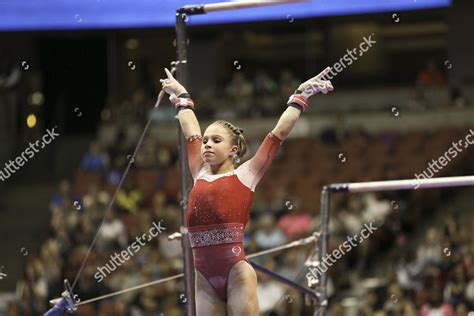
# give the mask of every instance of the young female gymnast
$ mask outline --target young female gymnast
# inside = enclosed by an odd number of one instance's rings
[[[243,232],[249,218],[249,212],[253,201],[255,188],[268,168],[282,143],[288,135],[301,114],[308,106],[307,99],[318,92],[326,93],[333,90],[332,82],[320,79],[331,69],[327,68],[320,74],[301,84],[288,101],[288,107],[281,116],[275,128],[269,132],[253,157],[236,168],[239,161],[247,151],[247,145],[243,135],[243,130],[226,121],[220,120],[210,124],[202,137],[200,126],[194,112],[194,104],[186,90],[166,68],[167,79],[160,79],[164,91],[168,93],[178,112],[177,116],[187,142],[189,167],[195,184],[190,192],[186,214],[186,225],[188,229],[194,258],[195,278],[196,311],[198,316],[219,315],[259,315],[256,273],[246,258],[243,246]]]

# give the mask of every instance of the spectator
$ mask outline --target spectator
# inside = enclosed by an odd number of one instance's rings
[[[142,146],[141,150],[137,152],[136,156],[134,161],[137,168],[148,169],[156,168],[156,167],[158,163],[158,155],[156,145],[151,141],[146,141]]]
[[[99,232],[97,240],[97,248],[102,251],[108,249],[112,249],[118,247],[122,249],[127,246],[127,233],[126,228],[122,221],[115,217],[113,209],[106,216],[103,224]]]
[[[469,103],[469,101],[465,94],[462,90],[462,88],[461,84],[457,81],[453,81],[451,85],[450,86],[450,101],[452,106],[460,108],[466,107]]]
[[[417,260],[419,264],[425,267],[432,264],[437,264],[441,262],[441,249],[438,231],[434,228],[430,228],[426,233],[424,242],[418,247],[417,254]]]
[[[339,213],[339,218],[345,231],[349,235],[353,236],[359,234],[364,225],[361,214],[363,209],[362,202],[360,196],[355,195],[351,195],[348,199],[347,208],[346,210],[341,210]]]
[[[280,299],[284,296],[285,292],[285,288],[282,283],[278,282],[264,273],[260,273],[258,277],[257,292],[260,313],[267,313],[273,310],[276,305]],[[275,271],[275,262],[271,259],[267,259],[263,264],[268,270]]]
[[[83,205],[87,210],[91,214],[91,210],[95,210],[99,207],[102,207],[108,205],[110,201],[110,196],[105,190],[101,189],[99,185],[94,183],[92,183],[89,187],[89,188],[88,192],[84,195],[83,200]],[[100,214],[93,214],[94,216]]]
[[[235,111],[241,116],[247,116],[251,106],[250,102],[253,95],[253,86],[244,76],[241,72],[235,72],[230,83],[229,83],[225,89],[227,95],[230,99],[231,104]]]
[[[309,234],[314,231],[315,225],[313,217],[309,214],[305,212],[296,210],[281,217],[278,221],[277,226],[283,231],[286,240],[291,241],[298,239]]]
[[[392,207],[389,201],[380,199],[379,196],[373,193],[368,193],[363,196],[365,201],[364,203],[366,206],[363,215],[364,221],[368,223],[371,222],[383,219],[388,216],[392,208]]]
[[[53,196],[50,202],[50,210],[54,212],[59,211],[64,212],[70,209],[74,206],[74,201],[80,202],[80,197],[72,193],[71,189],[71,185],[69,180],[64,179],[60,182],[59,189],[59,193]]]
[[[447,304],[448,303],[443,303],[442,299],[442,295],[439,291],[439,289],[433,288],[429,290],[429,297],[428,302],[422,305],[419,312],[419,316],[438,316],[436,315],[445,316],[454,316],[454,311],[451,305]]]
[[[251,97],[253,93],[253,89],[254,89],[251,83],[245,77],[241,72],[235,72],[230,82],[227,86],[226,88],[226,92],[229,97],[237,99],[240,98],[247,98]]]
[[[443,85],[445,81],[444,77],[442,73],[437,66],[434,60],[430,60],[427,64],[425,68],[419,73],[418,78],[418,83],[421,87],[432,86],[432,85],[439,86]]]
[[[259,99],[258,100],[259,107],[254,109],[255,113],[257,113],[261,116],[269,116],[275,114],[275,111],[278,107],[278,99],[275,99],[276,94],[278,88],[275,82],[265,71],[261,70],[257,72],[254,81],[255,96]]]
[[[109,162],[107,154],[101,152],[100,144],[96,142],[92,142],[90,146],[89,150],[84,156],[82,160],[80,168],[85,171],[104,171],[107,167]]]
[[[254,237],[256,242],[259,247],[265,250],[279,246],[285,243],[285,239],[284,235],[280,229],[275,226],[275,221],[272,215],[268,214],[264,214],[259,220],[258,224],[259,228],[256,232]]]
[[[454,269],[454,274],[451,280],[447,284],[445,288],[444,295],[445,299],[452,305],[454,306],[465,301],[465,290],[467,287],[467,279],[464,268],[462,264],[457,264]]]
[[[256,75],[254,81],[255,94],[257,97],[261,97],[270,96],[276,92],[277,90],[277,86],[274,80],[263,70],[259,70]]]
[[[106,176],[106,183],[109,185],[116,186],[119,184],[125,170],[125,161],[122,157],[118,156],[114,158],[112,163],[112,167],[108,172]]]
[[[281,74],[280,76],[279,83],[279,92],[280,96],[285,96],[293,94],[295,90],[298,86],[300,81],[295,77],[294,76],[292,72],[288,70],[284,70]]]
[[[123,184],[123,188],[120,189],[117,196],[117,209],[124,212],[133,213],[131,214],[137,213],[142,205],[142,196],[139,190],[135,188],[134,184],[130,180],[126,179]]]

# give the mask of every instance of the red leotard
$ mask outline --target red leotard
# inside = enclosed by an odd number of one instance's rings
[[[190,193],[186,215],[186,224],[188,228],[194,259],[195,268],[201,272],[215,290],[221,299],[226,301],[228,275],[233,265],[241,260],[247,260],[243,249],[243,232],[248,221],[250,208],[253,201],[255,188],[270,165],[282,142],[279,138],[269,132],[253,157],[231,172],[213,175],[210,170],[209,164],[204,162],[200,154],[202,140],[201,136],[193,136],[188,139],[188,157],[190,170],[194,180],[194,186]]]

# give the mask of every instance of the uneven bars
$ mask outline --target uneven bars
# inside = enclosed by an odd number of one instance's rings
[[[224,11],[238,9],[250,8],[280,4],[288,4],[300,2],[307,2],[308,0],[249,0],[239,0],[241,1],[222,2],[206,4],[186,5],[176,11],[180,14],[192,15],[205,14],[211,12]]]
[[[337,183],[328,185],[330,192],[349,192],[353,193],[362,192],[391,191],[389,190],[412,190],[416,189],[439,188],[451,187],[474,186],[474,176],[460,176],[456,177],[447,177],[427,179],[411,179],[401,180],[381,181],[346,183]]]

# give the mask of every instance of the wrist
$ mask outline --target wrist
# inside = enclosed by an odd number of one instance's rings
[[[296,93],[300,91],[296,89],[295,94],[291,95],[287,103],[289,106],[293,106],[300,109],[303,112],[307,109],[308,105],[308,103],[307,98],[300,93]]]
[[[180,95],[175,101],[175,107],[179,113],[180,108],[189,108],[193,110],[194,110],[194,104],[193,100],[189,97],[181,97],[184,96],[189,96],[189,94],[180,94]]]
[[[186,92],[183,92],[177,95],[179,99],[180,98],[187,98],[191,99],[191,97],[189,93],[185,91]]]
[[[290,106],[295,108],[299,110],[300,110],[300,114],[302,114],[304,112],[304,108],[302,106],[295,103],[289,103],[288,106],[289,108]]]
[[[182,94],[188,94],[187,90],[183,87],[181,87],[177,89],[175,94],[178,96],[180,96]]]
[[[176,113],[178,113],[182,110],[184,110],[188,109],[194,112],[195,112],[194,108],[193,108],[189,106],[181,106],[176,109]]]

